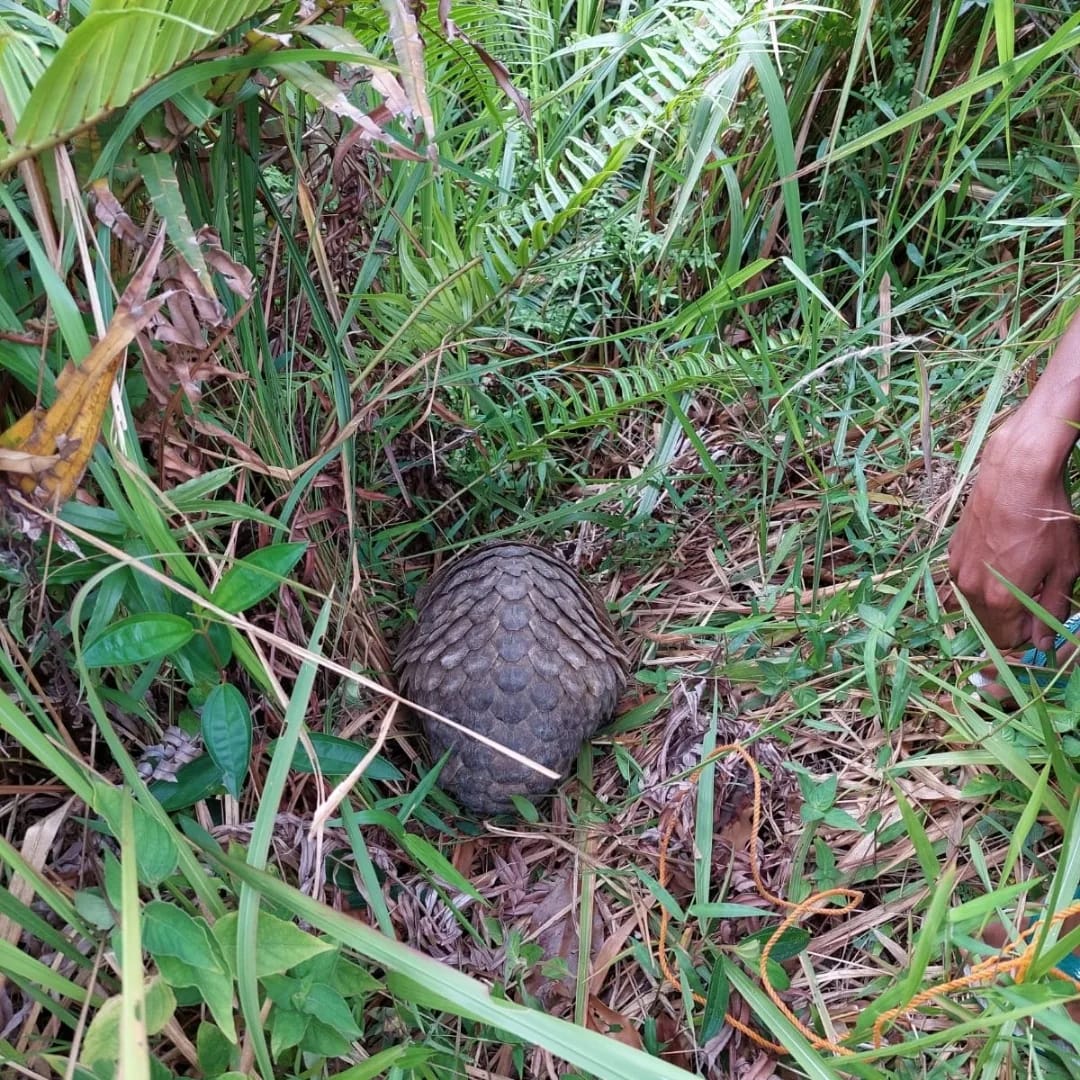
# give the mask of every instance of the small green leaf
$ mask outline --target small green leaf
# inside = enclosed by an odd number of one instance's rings
[[[101,890],[97,888],[80,889],[75,892],[73,899],[76,910],[90,923],[101,930],[111,930],[115,925],[115,917],[112,909],[107,902]]]
[[[834,775],[829,775],[822,778],[816,778],[809,789],[810,800],[814,808],[823,811],[827,810],[832,807],[835,801],[838,787],[838,777]]]
[[[511,800],[515,809],[522,818],[529,824],[535,824],[541,819],[537,808],[530,800],[523,796],[517,795],[512,795]]]
[[[108,626],[83,649],[83,660],[88,667],[121,666],[142,663],[163,657],[181,648],[190,640],[194,633],[193,625],[183,616],[166,613],[149,612],[129,616]]]
[[[780,992],[786,992],[790,987],[790,977],[787,971],[770,955],[766,965],[766,969],[769,975],[769,980],[774,989]]]
[[[315,983],[306,988],[306,992],[293,1004],[301,1011],[315,1017],[333,1029],[344,1038],[351,1041],[361,1038],[362,1030],[357,1024],[344,997],[325,983]]]
[[[823,816],[824,822],[831,827],[841,830],[848,830],[858,832],[863,832],[863,826],[851,815],[843,809],[834,807],[826,812]]]
[[[224,575],[211,595],[211,601],[225,610],[235,614],[242,612],[276,591],[287,580],[287,576],[306,551],[308,546],[306,542],[275,544],[255,551],[236,562]]]
[[[239,798],[250,763],[252,739],[252,723],[250,711],[242,694],[230,683],[216,685],[208,695],[202,710],[202,734],[208,753],[221,771],[223,784],[234,797]]]
[[[197,967],[222,973],[227,970],[218,946],[205,920],[193,917],[177,906],[158,900],[147,902],[143,909],[142,941],[145,949],[157,959],[163,956],[175,957]]]
[[[262,981],[262,987],[268,999],[275,1005],[282,1009],[294,1009],[293,998],[303,987],[303,982],[297,978],[276,974],[264,977]]]
[[[301,1049],[308,1053],[329,1058],[341,1058],[350,1051],[350,1041],[343,1038],[332,1028],[315,1017],[311,1017],[309,1025],[301,1044]]]
[[[327,777],[347,776],[367,752],[368,748],[365,744],[322,733],[308,733],[321,771]],[[399,770],[378,754],[370,763],[364,775],[368,779],[382,781],[394,781],[404,779]],[[302,743],[297,745],[291,766],[294,771],[311,774],[314,770],[308,754]],[[270,744],[270,751],[276,746],[276,740]]]
[[[311,1021],[310,1015],[291,1009],[275,1007],[271,1016],[269,1025],[271,1034],[271,1051],[275,1058],[279,1058],[283,1051],[298,1045],[305,1035]]]
[[[795,957],[807,948],[811,939],[809,932],[800,927],[789,927],[782,935],[770,953],[770,959],[782,963]],[[775,928],[765,928],[746,936],[736,948],[736,953],[748,963],[756,964],[763,948],[775,932]]]
[[[294,968],[296,976],[316,983],[321,982],[327,984],[348,998],[355,998],[381,989],[382,984],[363,967],[345,958],[339,950],[332,953],[323,953]]]
[[[186,681],[194,687],[200,687],[207,690],[220,680],[222,670],[227,664],[218,662],[207,632],[197,632],[183,648],[176,651],[170,658],[175,667],[180,671]]]
[[[1065,686],[1064,697],[1064,706],[1070,716],[1076,716],[1080,711],[1080,668],[1074,667]]]
[[[292,924],[261,910],[258,914],[258,926],[255,940],[244,942],[244,948],[251,950],[255,958],[256,978],[282,973],[316,955],[334,948],[333,944],[303,931]],[[215,922],[213,931],[226,958],[234,968],[237,949],[237,912],[230,912]]]

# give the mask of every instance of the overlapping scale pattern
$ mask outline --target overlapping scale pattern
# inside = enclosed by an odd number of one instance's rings
[[[441,569],[417,594],[418,619],[402,637],[395,662],[403,695],[564,775],[568,772],[583,742],[611,717],[625,683],[627,659],[605,609],[566,561],[539,547],[516,542],[492,542],[470,551]],[[495,814],[511,808],[511,795],[539,796],[551,788],[553,781],[444,724],[420,714],[434,760],[449,749],[453,752],[440,776],[441,782],[461,803],[479,814]]]

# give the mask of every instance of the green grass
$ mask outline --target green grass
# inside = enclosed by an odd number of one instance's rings
[[[0,850],[0,1059],[13,1075],[238,1077],[541,1077],[560,1064],[579,1076],[745,1075],[762,1051],[721,1021],[725,1007],[789,1049],[786,1076],[936,1077],[1072,1076],[1080,1037],[1048,968],[1076,942],[1041,941],[1032,979],[935,999],[870,1043],[874,1019],[985,954],[984,925],[1063,907],[1077,885],[1077,678],[1064,671],[1065,703],[1021,691],[1014,713],[973,699],[965,681],[984,645],[978,629],[941,611],[945,539],[992,418],[1019,395],[1076,303],[1077,18],[1051,8],[951,3],[724,9],[697,2],[612,3],[454,4],[455,38],[429,4],[420,27],[424,81],[402,83],[429,114],[438,168],[393,97],[379,114],[387,73],[418,60],[382,6],[358,5],[284,45],[205,56],[178,25],[176,66],[143,56],[148,94],[104,83],[38,130],[49,103],[26,104],[39,55],[74,96],[80,70],[31,8],[0,7],[0,88],[26,142],[1,145],[0,427],[54,393],[55,375],[102,333],[139,257],[62,177],[102,177],[137,226],[164,220],[172,249],[188,250],[202,225],[256,275],[250,300],[214,262],[217,311],[199,310],[205,350],[149,337],[132,351],[79,499],[58,509],[78,551],[27,539],[24,507],[4,495],[0,715],[6,807]],[[520,821],[486,825],[464,818],[436,785],[411,718],[393,707],[389,660],[413,593],[438,557],[498,535],[554,544],[602,589],[635,656],[636,675],[616,723],[586,750],[560,795]],[[791,901],[841,885],[864,891],[853,916],[810,918],[784,938],[771,978],[796,1016],[855,1055],[816,1050],[774,1007],[757,980],[759,952],[783,915],[762,901],[749,873],[746,775],[728,758],[695,770],[713,746],[738,739],[750,747],[766,776],[760,854],[767,887]],[[161,749],[168,727],[204,740],[175,771]],[[661,906],[681,985],[665,984],[656,956]],[[674,815],[670,881],[659,885],[659,830]],[[385,139],[354,142],[355,108],[373,114]],[[107,124],[78,132],[104,99],[119,107]],[[335,793],[371,749],[365,775]],[[320,76],[352,87],[344,105]],[[185,326],[178,296],[163,313]]]

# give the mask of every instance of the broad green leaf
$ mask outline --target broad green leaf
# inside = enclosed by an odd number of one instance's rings
[[[117,995],[106,1000],[94,1015],[87,1029],[80,1056],[80,1063],[92,1068],[101,1063],[116,1065],[120,1055],[119,1038],[122,995]],[[167,983],[160,978],[155,978],[146,984],[145,997],[145,1026],[148,1035],[156,1035],[162,1030],[173,1014],[176,1004],[175,997]]]
[[[255,960],[255,971],[258,978],[283,973],[316,955],[334,948],[334,943],[316,938],[292,924],[260,909],[258,916],[256,940],[243,942],[243,946]],[[232,963],[237,951],[237,913],[231,912],[215,922],[213,930],[226,958]]]
[[[149,785],[149,790],[168,813],[188,807],[219,792],[223,784],[223,772],[209,754],[205,754],[179,768],[175,781],[157,780]]]
[[[308,733],[321,771],[325,776],[332,777],[347,776],[370,749],[362,743],[321,733]],[[402,780],[402,775],[397,768],[377,754],[372,760],[364,774],[367,779],[383,781]],[[313,774],[314,770],[307,752],[302,743],[296,746],[291,767],[293,771]],[[277,740],[268,747],[272,752]]]
[[[239,798],[250,763],[252,739],[252,722],[249,708],[242,694],[231,684],[225,683],[214,687],[210,692],[202,709],[202,734],[208,753],[221,771],[223,784],[233,796]]]
[[[136,93],[187,61],[195,53],[266,6],[265,0],[235,0],[230,4],[200,5],[198,21],[188,17],[193,5],[176,0],[159,0],[159,4],[124,7],[94,4],[90,14],[70,32],[30,94],[12,141],[15,150],[35,151],[62,141],[92,118],[124,106]]]
[[[143,910],[143,945],[157,964],[162,977],[168,985],[178,987],[191,986],[196,987],[213,1014],[222,1035],[234,1043],[238,1039],[232,1016],[232,974],[214,935],[204,919],[192,917],[175,905],[154,899]]]
[[[194,626],[183,616],[164,613],[149,612],[129,616],[109,626],[98,636],[85,646],[82,657],[88,667],[121,666],[142,663],[161,658],[183,647],[194,635]]]
[[[175,987],[195,987],[206,1003],[225,1037],[235,1042],[237,1036],[233,1018],[234,986],[231,975],[218,971],[199,968],[178,957],[162,954],[155,957],[162,978]]]
[[[295,542],[271,545],[251,553],[238,561],[224,575],[211,595],[212,602],[230,613],[241,613],[276,591],[286,580],[289,573],[307,550],[307,543]]]
[[[94,784],[93,809],[102,816],[114,838],[119,837],[124,803],[130,803],[133,813],[134,837],[139,880],[144,885],[154,886],[176,871],[179,856],[173,840],[173,836],[126,792],[99,781]]]
[[[205,921],[193,917],[176,905],[154,899],[143,907],[143,947],[157,959],[162,956],[176,957],[187,963],[206,970],[224,973],[227,969],[219,948]]]

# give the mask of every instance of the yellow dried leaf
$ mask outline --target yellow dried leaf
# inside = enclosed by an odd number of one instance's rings
[[[106,333],[78,367],[69,362],[57,379],[57,398],[48,410],[33,409],[0,435],[0,446],[36,459],[52,459],[43,468],[26,471],[0,466],[8,475],[9,483],[43,504],[55,505],[72,497],[84,473],[100,431],[113,382],[126,349],[137,332],[154,316],[166,298],[165,294],[148,301],[146,297],[162,251],[165,232],[161,233],[122,297]]]

